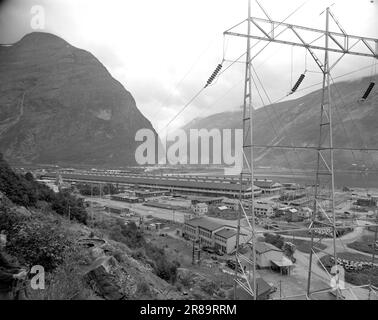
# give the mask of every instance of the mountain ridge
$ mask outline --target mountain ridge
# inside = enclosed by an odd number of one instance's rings
[[[260,145],[281,145],[305,147],[306,146],[318,146],[321,94],[321,90],[317,90],[302,97],[270,105],[254,110],[254,143]],[[371,76],[354,80],[339,82],[331,86],[334,126],[333,125],[334,147],[340,147],[357,148],[378,147],[378,125],[376,121],[378,117],[378,95],[377,90],[373,90],[368,99],[363,103],[359,101],[372,79]],[[256,150],[256,166],[288,167],[301,169],[314,167],[316,158],[314,151],[287,151],[262,149]],[[182,129],[187,131],[191,129],[232,129],[241,128],[242,110],[218,113],[202,118],[197,118],[183,126]],[[364,154],[356,151],[353,155],[350,151],[335,151],[336,164],[344,169],[350,169],[354,163],[362,167],[363,163],[375,166],[374,162],[378,160],[377,153]]]
[[[21,40],[8,47],[0,47],[0,81],[3,85],[0,91],[0,150],[11,163],[54,163],[123,165],[135,164],[134,153],[137,144],[134,140],[135,132],[142,128],[154,130],[150,121],[145,118],[138,109],[134,98],[109,72],[94,55],[84,50],[75,47],[59,37],[48,33],[36,32],[24,36]]]

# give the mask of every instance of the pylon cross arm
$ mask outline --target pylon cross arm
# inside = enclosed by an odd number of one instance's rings
[[[250,20],[255,27],[250,34],[243,32],[239,32],[233,31],[249,20],[247,19],[242,23],[224,32],[224,35],[250,38],[252,39],[266,41],[295,46],[303,47],[308,49],[328,51],[337,53],[370,57],[378,59],[378,39],[360,36],[351,35],[341,32],[328,31],[313,28],[265,19],[263,18],[251,17]],[[326,48],[326,46],[312,43],[315,41],[305,41],[301,33],[306,32],[311,39],[319,39],[319,34],[325,36],[329,35],[329,38],[335,46]],[[292,39],[285,38],[285,31],[277,33],[272,31],[278,29],[278,28],[291,30],[295,37]],[[356,47],[357,43],[361,46]]]

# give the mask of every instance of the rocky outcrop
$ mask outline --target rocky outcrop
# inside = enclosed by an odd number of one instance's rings
[[[151,124],[140,112],[132,95],[117,81],[113,78],[107,70],[91,53],[74,47],[59,37],[46,33],[32,33],[23,37],[20,41],[9,47],[0,47],[0,152],[4,153],[5,158],[13,164],[37,163],[74,164],[126,165],[135,164],[135,150],[138,145],[135,141],[135,132],[142,128],[153,129]]]
[[[127,296],[125,291],[124,293],[120,284],[120,278],[122,277],[122,273],[119,272],[119,268],[117,262],[114,257],[108,257],[104,256],[96,259],[90,267],[88,272],[85,274],[85,278],[89,285],[94,290],[96,294],[107,300],[120,300]]]

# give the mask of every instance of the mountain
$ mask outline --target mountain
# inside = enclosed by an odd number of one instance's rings
[[[283,145],[306,146],[318,146],[321,90],[317,90],[300,98],[266,106],[254,111],[254,143],[261,145]],[[362,148],[378,148],[378,90],[375,86],[368,99],[364,102],[359,101],[371,81],[371,77],[337,83],[331,86],[333,113],[333,135],[335,147]],[[314,168],[317,154],[313,151],[300,150],[296,151],[285,151],[274,149],[259,149],[255,148],[255,162],[257,166],[295,169]],[[191,129],[212,129],[241,128],[241,111],[219,113],[203,118],[197,118],[185,125],[183,129],[187,131]],[[378,159],[378,154],[373,152],[335,151],[335,163],[339,168],[346,169],[356,167],[363,169],[363,165],[374,169]]]
[[[10,46],[0,46],[0,150],[6,159],[13,164],[47,163],[52,164],[85,164],[121,166],[135,164],[134,152],[138,145],[134,140],[136,131],[142,128],[154,130],[151,124],[140,112],[133,97],[119,82],[114,79],[103,65],[89,52],[76,48],[55,35],[37,32],[26,35],[18,42]]]

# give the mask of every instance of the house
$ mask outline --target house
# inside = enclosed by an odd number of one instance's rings
[[[236,249],[237,235],[237,230],[234,228],[228,227],[224,227],[224,228],[216,232],[215,235],[214,240],[215,238],[215,243],[214,247],[224,253],[229,254],[234,253],[232,252]],[[240,244],[245,243],[247,240],[247,235],[243,234],[240,234],[239,241]]]
[[[298,213],[300,217],[302,217],[304,219],[309,219],[311,216],[313,211],[311,211],[313,210],[307,207],[304,207],[300,209]]]
[[[279,260],[271,260],[271,266],[272,270],[278,271],[282,274],[280,275],[290,275],[291,269],[293,267],[293,263],[291,260],[284,256],[281,256],[283,257]]]
[[[287,221],[292,222],[302,221],[305,219],[309,218],[311,215],[311,209],[307,208],[295,208],[288,206],[284,206],[286,207],[281,207],[276,209],[276,216],[283,216]]]
[[[208,205],[208,206],[213,205],[221,204],[224,198],[222,197],[210,197],[202,196],[198,196],[196,197],[192,197],[190,198],[191,202],[191,205],[194,205],[198,203],[204,203]]]
[[[256,216],[269,217],[273,215],[273,209],[272,204],[268,203],[269,202],[256,201],[254,204],[254,211]]]
[[[225,199],[221,203],[229,209],[236,211],[238,211],[239,207],[239,201],[238,199],[234,199],[224,198]]]
[[[369,207],[376,206],[377,202],[375,199],[376,198],[366,197],[361,197],[357,199],[356,203],[358,206],[365,207]]]
[[[294,208],[289,208],[285,213],[285,219],[289,222],[294,222],[303,221],[303,219],[300,215],[298,210]]]
[[[270,295],[273,291],[273,286],[268,283],[262,278],[256,278],[256,282],[257,300],[268,300],[270,296]],[[236,289],[236,300],[253,300],[253,296],[251,295],[242,288],[238,286]],[[251,285],[253,281],[253,279],[252,278],[250,281]]]
[[[263,242],[257,242],[256,245],[256,263],[257,267],[262,268],[271,268],[272,264],[271,261],[281,261],[283,256],[283,251],[280,249],[269,243]]]
[[[204,203],[195,203],[197,204],[193,204],[191,207],[193,211],[196,215],[203,215],[207,213],[208,211],[208,205]]]
[[[282,183],[282,187],[286,190],[291,191],[295,191],[301,189],[301,186],[299,184],[295,183]]]
[[[188,221],[196,217],[195,216],[193,213],[185,213],[184,216],[184,222]]]
[[[273,204],[271,203],[258,200],[256,201],[254,201],[254,212],[255,216],[265,217],[269,217],[273,215]],[[251,202],[249,201],[243,201],[243,205],[244,209],[249,210],[250,210],[251,206]]]

